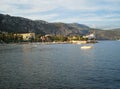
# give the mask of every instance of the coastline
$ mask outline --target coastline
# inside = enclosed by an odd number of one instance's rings
[[[14,43],[16,42],[6,43],[0,43],[1,44],[37,44],[35,43],[42,44],[85,44],[94,43],[98,43],[98,41],[96,40],[94,41],[69,41],[59,42],[61,41],[55,42],[56,41],[52,42],[20,42]]]

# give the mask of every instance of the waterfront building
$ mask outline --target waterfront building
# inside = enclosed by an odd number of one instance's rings
[[[20,33],[16,35],[21,35],[23,38],[23,40],[27,41],[31,39],[35,39],[35,33],[31,33],[33,32],[29,33]]]

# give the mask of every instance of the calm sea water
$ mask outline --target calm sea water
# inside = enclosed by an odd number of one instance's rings
[[[39,43],[25,44],[14,44],[0,45],[0,89],[120,89],[120,41],[103,41],[96,44],[92,44],[94,48],[87,50],[82,50],[79,48],[83,45],[69,44],[54,44],[48,45]]]

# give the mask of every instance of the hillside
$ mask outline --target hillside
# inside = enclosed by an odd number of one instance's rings
[[[10,32],[24,33],[25,32],[34,32],[38,34],[54,34],[59,35],[57,34],[64,35],[71,35],[78,34],[82,34],[83,32],[79,30],[85,30],[87,27],[87,31],[89,27],[82,25],[77,26],[77,24],[73,24],[57,23],[49,23],[45,21],[39,20],[34,21],[29,19],[27,19],[20,17],[15,17],[7,15],[4,15],[0,14],[0,29],[1,31]]]
[[[0,14],[0,31],[3,32],[10,32],[19,33],[32,32],[36,32],[34,33],[39,34],[46,35],[44,34],[60,35],[68,36],[71,35],[85,35],[95,31],[96,33],[97,39],[105,40],[105,39],[109,40],[118,39],[120,38],[120,31],[116,30],[103,30],[91,28],[87,26],[82,24],[72,23],[68,24],[64,23],[50,23],[45,21],[39,20],[32,20],[21,17],[15,17],[13,16]]]
[[[102,40],[116,40],[120,38],[120,31],[107,30],[93,29],[91,30],[95,31],[97,39]]]

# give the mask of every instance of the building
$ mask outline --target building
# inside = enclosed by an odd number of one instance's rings
[[[31,39],[35,39],[35,33],[20,33],[22,34],[18,34],[16,35],[21,35],[23,38],[23,40],[27,41]]]
[[[95,36],[95,34],[88,34],[90,35],[83,36],[83,38],[93,39],[97,38]]]
[[[52,41],[51,36],[53,35],[47,34],[45,36],[41,36],[42,43],[43,42],[51,42]]]

